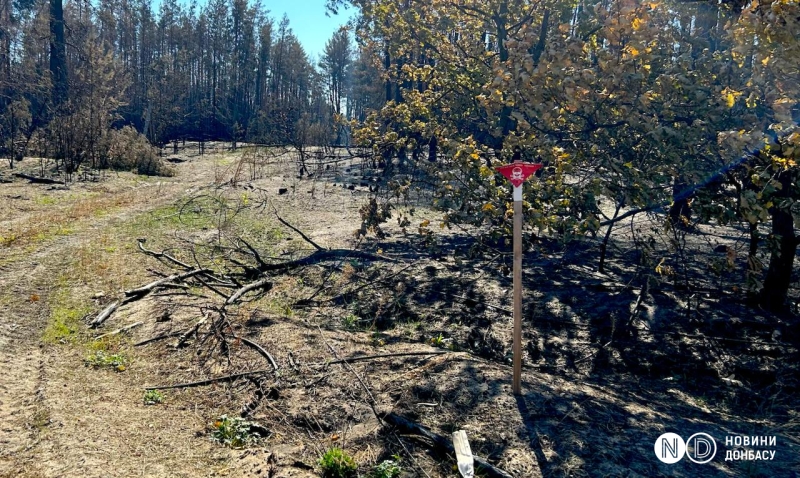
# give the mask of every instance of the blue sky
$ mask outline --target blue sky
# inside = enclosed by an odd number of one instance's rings
[[[325,0],[262,0],[262,5],[269,11],[269,15],[275,20],[276,28],[285,12],[288,17],[291,29],[303,45],[310,59],[316,63],[323,51],[326,42],[330,37],[341,25],[345,24],[354,13],[354,9],[345,10],[341,9],[337,15],[326,16]]]

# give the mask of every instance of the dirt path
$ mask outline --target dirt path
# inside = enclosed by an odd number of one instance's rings
[[[0,476],[199,476],[214,468],[213,461],[228,458],[196,441],[189,446],[189,440],[203,423],[192,411],[163,408],[157,411],[142,405],[141,385],[144,379],[135,366],[126,374],[94,370],[83,366],[84,351],[79,347],[43,343],[42,338],[53,310],[59,306],[55,292],[57,279],[79,248],[91,245],[96,238],[132,218],[174,201],[200,181],[209,181],[207,168],[199,160],[182,164],[177,177],[134,187],[127,185],[102,194],[103,204],[82,204],[97,200],[95,196],[74,193],[67,199],[69,211],[87,210],[88,214],[64,217],[70,231],[62,234],[40,234],[20,247],[0,247],[0,369],[4,370],[0,377]],[[15,221],[38,222],[36,207],[31,207],[27,214],[15,217]],[[92,209],[112,205],[112,212],[98,217]],[[10,194],[32,186],[15,184],[17,191],[6,189]],[[34,195],[37,191],[24,189]]]

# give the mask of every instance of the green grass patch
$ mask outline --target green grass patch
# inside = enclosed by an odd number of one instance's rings
[[[126,356],[120,353],[110,353],[100,350],[87,356],[84,360],[85,365],[95,368],[110,368],[120,372],[126,370],[128,364],[128,360]]]
[[[147,390],[144,394],[143,400],[145,405],[154,405],[162,403],[164,400],[164,395],[157,390]]]
[[[35,198],[34,202],[38,205],[45,205],[43,206],[53,205],[57,203],[58,199],[52,196],[48,196],[44,195],[46,196],[42,196]]]
[[[90,313],[92,309],[88,303],[77,299],[72,296],[67,289],[62,287],[51,296],[50,318],[48,324],[43,333],[42,340],[47,343],[54,344],[72,343],[76,339],[83,317]]]
[[[322,467],[324,477],[333,478],[347,478],[355,476],[358,466],[353,458],[340,448],[334,447],[324,453],[319,462],[321,469]]]

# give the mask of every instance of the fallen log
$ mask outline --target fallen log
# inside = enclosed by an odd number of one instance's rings
[[[192,382],[170,385],[153,386],[144,388],[144,390],[161,390],[183,388],[188,388],[208,385],[235,380],[241,378],[269,373],[272,370],[266,369],[257,370],[218,377]]]
[[[450,439],[432,432],[425,427],[392,412],[384,414],[382,417],[385,422],[394,426],[403,432],[422,436],[433,442],[433,445],[441,451],[451,454],[455,453],[454,447]],[[491,478],[514,478],[511,474],[491,464],[481,457],[473,456],[478,469]]]
[[[55,184],[64,185],[66,182],[47,178],[37,177],[22,173],[14,173],[14,176],[19,178],[28,180],[30,183],[41,184]]]
[[[144,324],[144,322],[140,321],[135,323],[122,327],[114,331],[106,333],[96,337],[94,340],[99,340],[105,337],[111,336],[119,334],[124,333]]]
[[[125,296],[130,298],[133,297],[139,298],[147,294],[159,286],[164,286],[169,283],[186,279],[199,274],[211,272],[207,269],[195,269],[181,274],[177,274],[160,279],[139,288],[125,291]]]

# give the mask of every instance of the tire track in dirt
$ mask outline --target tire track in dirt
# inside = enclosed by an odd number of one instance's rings
[[[90,218],[70,235],[56,237],[38,244],[35,250],[1,249],[0,266],[0,477],[88,476],[86,468],[74,470],[76,464],[91,462],[91,456],[87,461],[86,450],[73,450],[70,440],[75,436],[46,430],[52,421],[46,393],[52,382],[68,387],[59,381],[66,369],[74,366],[57,357],[64,351],[43,344],[41,338],[49,320],[50,310],[48,303],[55,279],[67,264],[70,252],[81,245],[89,243],[102,231],[133,216],[145,213],[174,201],[209,175],[190,171],[181,175],[191,182],[181,182],[175,177],[165,190],[160,183],[157,191],[152,191],[144,202],[138,202],[100,218]],[[126,430],[114,430],[123,437]]]
[[[45,359],[40,339],[48,317],[46,282],[48,278],[49,260],[68,238],[60,238],[31,256],[27,261],[20,261],[0,267],[0,288],[2,292],[3,311],[0,323],[0,370],[4,370],[0,378],[0,476],[24,476],[30,467],[33,456],[26,452],[35,444],[38,421],[47,415],[40,410],[42,394],[42,375]]]

